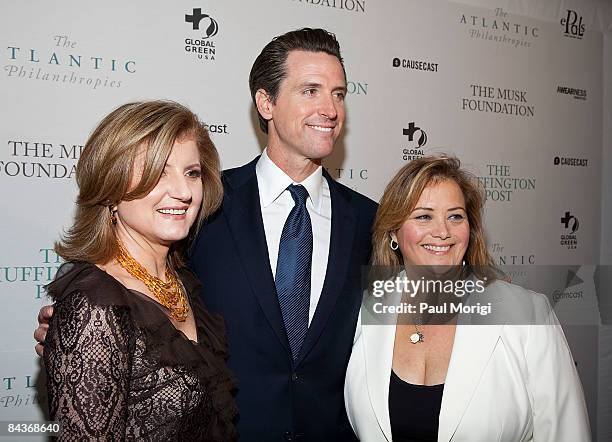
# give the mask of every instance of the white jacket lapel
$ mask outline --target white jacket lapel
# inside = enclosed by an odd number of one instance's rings
[[[392,441],[388,402],[389,392],[389,384],[392,364],[395,330],[395,325],[371,325],[363,327],[364,346],[366,366],[366,375],[369,395],[380,427],[388,441]]]
[[[502,325],[457,325],[452,353],[446,378],[439,420],[438,442],[446,442],[451,440],[458,427],[465,412],[469,406],[476,388],[487,365],[499,339]]]
[[[375,314],[373,304],[380,301],[385,305],[398,305],[401,299],[401,294],[391,293],[382,298],[368,298],[362,310],[363,338],[368,392],[379,426],[388,442],[392,440],[391,424],[390,424],[388,400],[389,396],[389,385],[392,366],[395,335],[397,315],[388,313],[382,314]]]

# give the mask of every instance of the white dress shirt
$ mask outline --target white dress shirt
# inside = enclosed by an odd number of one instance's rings
[[[275,278],[281,234],[287,218],[295,203],[287,187],[292,184],[301,184],[307,189],[309,196],[306,202],[306,206],[311,219],[313,235],[313,245],[311,275],[311,289],[309,313],[309,325],[312,320],[320,297],[326,272],[329,252],[332,210],[329,186],[322,174],[321,166],[301,183],[296,183],[269,158],[265,149],[256,165],[256,175],[258,183],[261,211],[272,273]]]

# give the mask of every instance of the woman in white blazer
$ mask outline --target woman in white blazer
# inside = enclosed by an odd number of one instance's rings
[[[579,442],[591,440],[587,414],[582,389],[567,342],[546,297],[497,279],[492,260],[485,245],[482,218],[484,198],[473,176],[462,170],[458,158],[435,156],[414,160],[403,168],[388,185],[382,198],[374,227],[372,264],[379,266],[402,266],[414,281],[417,266],[455,266],[472,269],[471,281],[487,282],[483,292],[470,297],[472,305],[479,299],[496,300],[493,307],[506,312],[512,311],[514,322],[490,319],[487,325],[465,324],[461,317],[448,321],[446,316],[435,325],[401,320],[393,313],[383,315],[373,306],[378,300],[371,295],[366,295],[347,372],[345,387],[346,408],[353,429],[362,442],[407,441],[513,441]],[[385,295],[387,304],[399,305],[406,295],[405,286],[401,293],[392,292]]]

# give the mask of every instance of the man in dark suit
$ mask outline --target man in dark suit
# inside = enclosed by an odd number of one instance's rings
[[[220,313],[225,317],[229,346],[229,365],[238,379],[239,388],[236,398],[239,412],[238,431],[242,441],[356,441],[344,409],[343,386],[361,300],[361,267],[368,262],[371,249],[370,235],[377,204],[333,180],[322,167],[321,160],[331,154],[345,119],[346,79],[338,42],[333,34],[321,29],[300,29],[277,37],[265,47],[255,61],[250,74],[251,94],[259,116],[260,127],[268,136],[267,146],[262,155],[244,166],[223,172],[224,198],[221,209],[203,226],[192,248],[191,264],[203,283],[204,302],[211,311]],[[38,320],[44,324],[51,315],[51,308],[42,308]],[[37,340],[44,341],[46,326],[42,324],[35,334]]]
[[[346,78],[338,43],[333,35],[321,29],[300,29],[277,37],[265,47],[255,61],[250,74],[251,94],[259,116],[260,127],[268,136],[267,146],[262,155],[246,165],[223,172],[225,195],[221,209],[202,229],[193,249],[192,264],[204,286],[204,300],[210,310],[221,313],[225,317],[230,349],[229,365],[239,380],[237,403],[239,411],[238,430],[242,441],[332,441],[355,440],[344,410],[343,385],[361,300],[360,279],[361,267],[368,262],[371,248],[370,231],[377,204],[371,200],[334,181],[321,166],[322,159],[331,154],[345,119]],[[312,229],[304,272],[302,261],[286,259],[287,226],[301,203],[305,206],[300,231]],[[305,189],[305,201],[300,203],[291,186]],[[305,296],[302,308],[292,306]],[[296,274],[295,280],[287,282],[287,275]],[[292,315],[292,309],[299,309],[302,314]]]

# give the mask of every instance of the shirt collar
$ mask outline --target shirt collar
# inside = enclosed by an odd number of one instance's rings
[[[269,158],[265,149],[262,153],[256,165],[256,173],[258,181],[260,200],[262,207],[267,207],[275,201],[290,184],[302,184],[307,190],[314,209],[317,213],[321,213],[321,196],[324,178],[322,172],[322,167],[320,166],[310,175],[300,183],[295,182]]]

